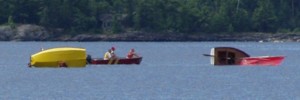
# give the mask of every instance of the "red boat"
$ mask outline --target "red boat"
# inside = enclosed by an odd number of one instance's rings
[[[246,53],[245,52],[235,48],[229,47],[215,47],[217,48],[212,48],[211,51],[210,55],[208,54],[204,54],[204,56],[208,56],[211,57],[211,64],[216,65],[253,65],[270,66],[275,66],[280,65],[284,58],[284,56],[265,56],[251,57]]]
[[[284,56],[261,56],[257,57],[248,57],[242,58],[242,60],[240,64],[241,65],[257,65],[272,66],[277,66],[281,63],[284,58]]]
[[[90,60],[89,64],[140,64],[142,60],[142,57],[137,57],[139,58],[133,58],[129,59],[125,58],[113,59],[107,60],[103,60],[103,58],[94,58]]]

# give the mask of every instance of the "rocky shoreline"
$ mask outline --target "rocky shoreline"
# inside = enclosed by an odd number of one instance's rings
[[[187,34],[176,34],[164,33],[160,34],[154,33],[132,32],[123,33],[115,34],[81,34],[72,36],[63,34],[63,31],[58,29],[52,29],[50,30],[40,26],[34,25],[25,24],[23,25],[19,25],[14,28],[7,26],[0,26],[0,41],[238,41],[243,42],[247,41],[260,42],[300,42],[300,33],[278,33],[274,34],[270,33],[246,33],[226,34]]]

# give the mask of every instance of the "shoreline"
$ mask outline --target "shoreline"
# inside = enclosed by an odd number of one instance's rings
[[[220,41],[237,42],[300,42],[300,33],[260,33],[262,32],[235,33],[229,34],[223,33],[215,34],[217,33],[212,34],[198,33],[199,34],[177,33],[157,33],[139,32],[133,31],[135,32],[131,32],[112,34],[87,34],[67,35],[61,30],[47,30],[46,28],[35,25],[26,24],[20,25],[13,29],[8,26],[0,26],[0,41],[78,41],[82,42],[105,41],[116,41],[139,42],[187,42],[191,41],[200,42],[216,42]]]

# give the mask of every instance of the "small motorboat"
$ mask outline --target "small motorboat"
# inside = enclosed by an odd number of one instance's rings
[[[214,65],[244,65],[249,66],[253,65],[262,66],[276,66],[280,65],[283,60],[284,60],[284,56],[265,56],[251,57],[246,53],[245,52],[235,48],[229,47],[216,47],[211,49],[211,53],[209,54],[204,54],[202,55],[211,57],[211,64]]]
[[[90,59],[92,60],[88,62],[91,62],[88,64],[97,64],[95,65],[100,64],[140,64],[142,60],[142,57],[137,57],[139,58],[130,58],[132,59],[124,58],[113,59],[107,60],[103,60],[103,58],[98,58]]]

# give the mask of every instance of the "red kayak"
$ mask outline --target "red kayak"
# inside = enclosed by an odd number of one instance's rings
[[[276,66],[280,65],[284,58],[284,56],[261,56],[257,57],[248,57],[242,58],[240,65],[255,65],[270,66]]]
[[[125,58],[113,59],[107,60],[103,60],[103,58],[95,58],[91,59],[90,65],[91,64],[140,64],[142,60],[142,57],[137,57],[139,58],[133,58],[129,59]]]

